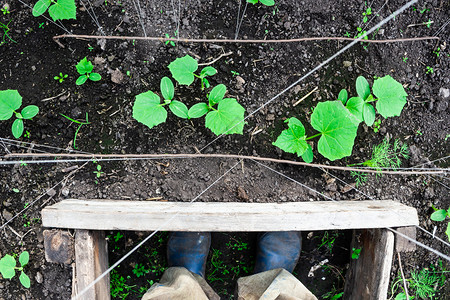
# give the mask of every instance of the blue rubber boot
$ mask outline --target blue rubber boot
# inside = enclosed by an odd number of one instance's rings
[[[204,277],[206,264],[206,261],[211,243],[211,234],[208,232],[172,232],[168,240],[167,253],[169,267],[183,267],[194,273]]]
[[[283,268],[291,273],[294,270],[299,258],[301,250],[301,237],[300,232],[268,232],[258,236],[258,248],[255,266],[254,273],[258,273],[279,268]]]

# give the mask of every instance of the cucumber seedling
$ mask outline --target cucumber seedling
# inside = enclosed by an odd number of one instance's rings
[[[68,19],[76,19],[76,7],[75,0],[39,0],[33,7],[32,13],[34,17],[40,16],[48,10],[50,16],[54,21]]]
[[[307,142],[307,140],[320,136],[318,143],[318,152],[331,161],[351,155],[359,124],[364,121],[369,126],[373,125],[375,118],[375,108],[371,103],[376,102],[376,109],[379,114],[385,118],[399,116],[406,102],[406,98],[407,94],[401,84],[388,75],[382,78],[375,79],[372,90],[377,99],[371,93],[369,84],[365,78],[361,76],[356,79],[356,89],[358,96],[348,99],[348,94],[345,89],[340,91],[337,101],[328,101],[319,103],[315,108],[311,116],[311,126],[320,133],[307,137],[304,126],[299,120],[294,117],[286,120],[288,124],[288,129],[284,130],[273,144],[284,151],[302,156],[303,160],[307,162],[312,162],[313,156],[312,148]]]
[[[430,217],[432,221],[435,221],[440,222],[444,221],[447,217],[450,218],[450,208],[449,206],[448,210],[442,209],[437,209],[433,206],[431,207],[435,210]],[[446,234],[450,242],[450,220],[447,224]]]
[[[17,90],[5,90],[0,92],[0,120],[9,120],[14,114],[16,118],[12,125],[11,129],[14,137],[19,139],[22,135],[24,130],[24,120],[31,119],[38,114],[39,110],[37,106],[33,105],[29,105],[23,108],[20,113],[17,110],[21,107],[22,103],[22,98]]]
[[[198,75],[194,73],[198,68],[198,64],[196,60],[190,56],[188,55],[181,58],[178,58],[169,64],[168,67],[171,73],[173,78],[181,85],[189,85],[193,83],[195,76],[201,80],[201,89],[203,90],[210,87],[209,81],[207,79],[208,76],[212,76],[216,74],[217,70],[213,67],[209,66],[203,68]]]
[[[20,254],[19,259],[20,267],[16,267],[16,261],[14,257],[8,254],[3,257],[0,261],[0,272],[5,279],[9,279],[13,278],[16,274],[16,270],[20,272],[19,280],[25,288],[30,288],[30,278],[23,271],[24,267],[28,264],[29,260],[29,255],[28,251],[24,251]]]
[[[257,4],[259,2],[264,5],[267,6],[273,6],[275,4],[274,0],[248,0],[245,2],[252,4]]]
[[[97,73],[92,72],[93,70],[93,66],[92,62],[88,61],[86,57],[79,62],[76,66],[77,71],[80,75],[76,81],[76,85],[81,85],[83,84],[89,79],[93,81],[97,81],[101,80],[101,75]]]

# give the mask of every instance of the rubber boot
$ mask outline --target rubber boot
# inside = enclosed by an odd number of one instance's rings
[[[292,273],[298,261],[301,250],[301,237],[300,232],[268,232],[258,236],[258,248],[255,266],[254,273],[258,273],[279,268],[283,268]]]
[[[168,261],[169,267],[183,267],[194,273],[204,277],[206,264],[206,261],[211,243],[211,234],[208,232],[172,232],[168,240],[167,251]]]

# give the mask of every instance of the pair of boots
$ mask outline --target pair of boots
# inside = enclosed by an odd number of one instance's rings
[[[300,256],[301,244],[301,237],[299,232],[269,232],[260,235],[258,238],[258,247],[255,266],[254,273],[258,273],[279,268],[283,268],[291,273],[296,265]],[[204,277],[207,258],[211,242],[211,234],[208,232],[173,232],[169,238],[167,247],[168,263],[170,267],[183,267],[194,273]]]

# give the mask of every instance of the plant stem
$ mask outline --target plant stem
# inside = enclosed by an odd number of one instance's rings
[[[322,135],[322,133],[318,133],[318,134],[311,136],[305,139],[305,140],[309,140],[321,135]]]

